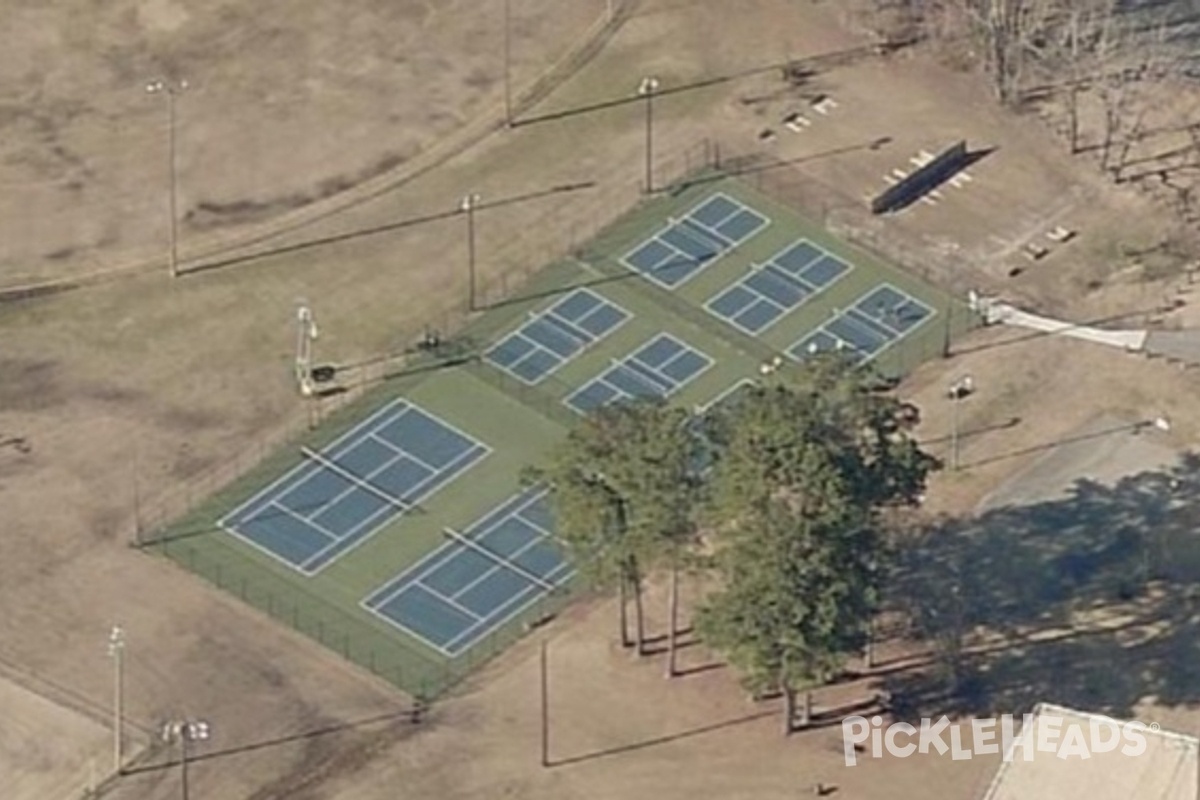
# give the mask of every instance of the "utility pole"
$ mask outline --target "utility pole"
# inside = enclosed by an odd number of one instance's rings
[[[121,774],[123,767],[123,654],[125,646],[125,639],[123,629],[119,626],[112,626],[108,642],[108,654],[113,659],[114,671],[113,732],[113,746],[114,770],[115,774]]]
[[[468,301],[467,306],[468,312],[476,311],[476,252],[475,229],[475,209],[479,205],[481,198],[479,194],[468,194],[461,201],[460,210],[466,214],[467,226],[468,272]]]
[[[504,68],[503,72],[504,86],[505,118],[506,126],[511,127],[513,123],[513,115],[511,89],[511,30],[510,26],[511,14],[511,0],[503,0],[503,50]]]
[[[645,98],[645,165],[644,188],[645,194],[651,194],[653,190],[653,97],[659,86],[658,78],[651,77],[644,77],[641,82],[638,89],[638,94]]]
[[[549,685],[548,662],[548,646],[547,641],[543,639],[540,650],[540,697],[541,719],[541,762],[543,767],[550,767],[549,714]]]
[[[150,94],[162,94],[165,99],[167,116],[168,158],[168,203],[169,225],[168,229],[169,243],[168,262],[170,277],[178,277],[177,228],[178,224],[177,205],[177,185],[175,99],[177,94],[187,89],[188,85],[187,80],[180,80],[174,83],[159,79],[146,84],[146,92]]]
[[[957,471],[960,465],[959,452],[959,404],[974,391],[973,379],[969,376],[964,376],[956,381],[949,387],[948,394],[952,404],[951,425],[951,471]]]

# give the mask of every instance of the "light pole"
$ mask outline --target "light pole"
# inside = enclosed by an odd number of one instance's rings
[[[950,385],[948,395],[951,401],[952,408],[951,435],[951,469],[956,472],[959,468],[959,403],[974,391],[973,379],[969,376],[964,376]]]
[[[113,626],[108,641],[108,654],[113,659],[114,669],[113,739],[114,755],[114,772],[120,774],[122,770],[123,750],[123,653],[125,645],[125,639],[123,629],[119,626]]]
[[[167,722],[162,729],[163,740],[168,744],[178,743],[180,747],[181,787],[183,800],[188,800],[189,795],[188,776],[188,770],[189,744],[209,740],[211,731],[208,721],[201,720],[184,720]]]
[[[148,83],[145,88],[147,93],[164,95],[166,102],[168,132],[168,183],[169,243],[168,264],[171,277],[178,277],[177,237],[177,178],[176,161],[175,96],[188,88],[187,80],[180,80],[174,83],[159,79]]]
[[[296,375],[301,395],[309,398],[314,392],[314,387],[312,379],[312,344],[318,337],[319,333],[312,311],[302,299],[297,306],[297,346],[295,366]]]
[[[510,26],[511,0],[503,0],[503,50],[504,68],[503,72],[504,86],[505,118],[506,126],[511,127],[513,123],[511,88],[511,31]]]
[[[479,194],[468,194],[461,201],[460,210],[466,214],[467,224],[468,268],[468,312],[476,311],[476,254],[475,231],[475,209],[479,205],[481,198]]]
[[[645,167],[644,188],[645,194],[653,193],[653,97],[659,86],[659,79],[652,77],[644,77],[641,82],[638,89],[638,94],[645,98]]]

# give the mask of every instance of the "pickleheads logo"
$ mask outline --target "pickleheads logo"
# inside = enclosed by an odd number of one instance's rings
[[[1023,714],[1019,730],[1012,715],[988,719],[972,719],[969,724],[953,724],[945,714],[938,719],[923,718],[918,727],[906,722],[893,723],[884,730],[882,717],[851,716],[843,720],[842,727],[846,766],[855,766],[859,757],[869,752],[871,758],[881,758],[885,752],[899,758],[936,751],[940,756],[950,753],[952,760],[965,760],[977,755],[994,755],[1001,752],[1005,761],[1013,761],[1019,749],[1025,761],[1033,761],[1035,753],[1050,753],[1061,759],[1075,758],[1088,759],[1097,754],[1117,751],[1130,758],[1141,755],[1148,749],[1144,731],[1158,732],[1159,725],[1091,716],[1086,721],[1043,714]]]

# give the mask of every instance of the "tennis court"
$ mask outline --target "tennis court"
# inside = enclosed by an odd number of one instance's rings
[[[461,533],[448,532],[449,540],[412,567],[383,585],[362,601],[362,607],[449,657],[456,657],[497,628],[569,580],[575,574],[553,537],[553,524],[546,499],[546,488],[535,487],[509,498]]]
[[[620,327],[631,315],[625,309],[587,289],[578,289],[539,314],[532,314],[524,324],[485,353],[484,357],[488,362],[528,384],[538,383],[570,360]]]
[[[270,456],[211,501],[149,538],[164,554],[292,628],[415,695],[433,698],[519,638],[531,622],[561,609],[572,595],[574,568],[555,539],[549,495],[516,487],[522,469],[543,464],[581,415],[615,402],[646,398],[702,409],[731,405],[779,355],[798,360],[812,352],[841,349],[862,362],[900,374],[937,352],[954,331],[951,299],[847,245],[740,180],[698,181],[648,199],[503,301],[490,304],[461,330],[443,329],[453,350],[409,353],[356,403],[330,405],[322,429]],[[700,475],[711,467],[712,451],[699,447],[690,468]],[[459,351],[479,357],[446,359]],[[790,380],[786,368],[773,380]]]
[[[489,448],[441,419],[400,398],[367,418],[320,452],[304,449],[306,460],[218,522],[224,530],[304,574],[311,576],[369,538],[372,534],[457,477],[490,452]]]
[[[933,309],[905,292],[886,283],[864,294],[848,309],[836,313],[834,317],[790,347],[786,353],[795,360],[801,360],[808,355],[827,352],[841,351],[859,363],[868,361],[911,333],[934,315]]]
[[[750,335],[756,336],[824,289],[832,285],[851,270],[852,266],[806,239],[800,239],[774,255],[763,264],[751,264],[746,275],[714,296],[705,304],[705,308],[711,313]]]
[[[638,245],[620,260],[624,265],[665,288],[675,288],[688,280],[710,263],[752,236],[770,222],[767,217],[723,193],[716,193],[703,200],[679,219],[671,219],[666,226]]]
[[[714,364],[713,358],[667,333],[661,333],[565,398],[563,402],[582,415],[602,406],[621,400],[650,399],[667,399]]]

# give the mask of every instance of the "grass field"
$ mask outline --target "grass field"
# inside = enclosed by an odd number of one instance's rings
[[[831,237],[737,180],[706,178],[639,205],[571,259],[547,267],[513,298],[493,305],[447,343],[443,362],[434,355],[385,381],[360,401],[333,414],[323,426],[289,445],[154,540],[163,554],[412,694],[432,699],[520,636],[529,623],[563,606],[572,592],[546,595],[454,660],[360,609],[362,599],[439,546],[444,528],[463,529],[517,491],[521,469],[537,463],[579,417],[563,400],[656,335],[665,333],[710,358],[713,364],[682,385],[671,401],[691,406],[706,405],[743,380],[757,378],[760,367],[876,285],[891,284],[933,309],[929,319],[880,353],[876,366],[885,374],[897,375],[934,356],[970,323],[967,311],[940,292]],[[422,514],[404,514],[309,578],[219,529],[215,522],[301,460],[300,445],[320,449],[379,406],[401,395],[492,448],[489,455],[422,503]],[[621,257],[664,225],[718,191],[769,217],[770,223],[673,290],[655,285],[621,263]],[[852,265],[851,271],[754,338],[704,309],[707,300],[741,278],[752,263],[761,263],[802,236]],[[573,288],[584,286],[631,314],[624,323],[532,386],[476,356]]]

